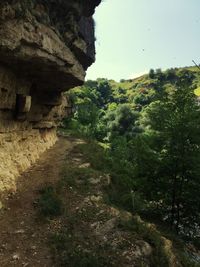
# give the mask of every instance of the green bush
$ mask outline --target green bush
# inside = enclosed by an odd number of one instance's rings
[[[63,210],[62,207],[62,201],[58,195],[55,190],[52,186],[47,186],[49,187],[46,187],[41,190],[40,191],[40,197],[37,202],[37,206],[39,210],[39,214],[44,217],[50,217],[48,218],[56,217],[61,215]]]

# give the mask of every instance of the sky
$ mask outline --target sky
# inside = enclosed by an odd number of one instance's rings
[[[86,79],[108,78],[118,81],[121,79],[129,79],[137,77],[148,72],[151,68],[155,69],[160,68],[164,70],[168,68],[189,66],[193,65],[192,60],[195,60],[199,65],[200,61],[200,0],[104,0],[97,9],[94,17],[96,24],[96,62],[88,69]]]

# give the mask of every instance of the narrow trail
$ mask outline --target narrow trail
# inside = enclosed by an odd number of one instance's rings
[[[38,198],[40,189],[46,184],[52,183],[53,184],[58,181],[60,172],[68,154],[69,154],[73,147],[74,143],[64,138],[60,138],[56,144],[50,149],[44,153],[34,166],[33,166],[18,179],[17,192],[14,194],[10,194],[5,201],[5,207],[0,214],[0,267],[25,266],[38,267],[53,266],[47,244],[47,233],[46,225],[38,222],[36,222],[36,210],[33,205],[35,200]]]
[[[35,165],[26,172],[18,179],[17,192],[13,194],[9,194],[7,198],[4,202],[4,207],[0,212],[0,267],[12,267],[16,266],[29,267],[45,267],[66,266],[73,267],[81,266],[138,267],[142,266],[149,267],[150,259],[152,252],[151,246],[136,233],[132,233],[125,226],[133,218],[130,213],[113,207],[108,203],[105,202],[105,194],[104,190],[110,183],[110,175],[96,170],[88,158],[84,146],[91,148],[89,144],[79,139],[68,138],[61,137],[57,143],[49,150],[44,153]],[[61,194],[63,201],[64,212],[61,216],[44,222],[39,214],[35,204],[41,195],[41,189],[51,185],[57,186],[62,179],[64,179]],[[59,233],[64,230],[68,237],[62,245],[54,242],[54,251],[50,250],[50,236],[55,233]],[[94,265],[81,265],[84,260],[89,259]],[[74,260],[79,263],[74,265]],[[64,243],[64,249],[61,247]]]

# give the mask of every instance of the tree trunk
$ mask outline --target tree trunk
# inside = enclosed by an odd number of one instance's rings
[[[173,181],[172,195],[171,204],[171,229],[173,229],[174,222],[175,218],[175,214],[176,210],[175,212],[176,198],[176,176],[174,176]]]

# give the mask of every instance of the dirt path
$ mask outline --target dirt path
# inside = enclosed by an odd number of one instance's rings
[[[38,162],[20,177],[18,181],[18,190],[16,194],[10,195],[8,197],[5,204],[5,209],[0,214],[0,267],[23,266],[40,267],[53,266],[49,252],[46,245],[47,237],[46,224],[36,223],[36,211],[33,204],[38,197],[38,190],[47,183],[55,183],[59,178],[59,174],[66,159],[67,155],[73,147],[73,142],[70,141],[61,137],[54,147],[44,153]]]
[[[3,209],[0,214],[0,267],[24,266],[33,267],[53,267],[57,266],[80,267],[84,266],[105,267],[137,267],[141,266],[150,267],[149,262],[152,249],[150,245],[139,237],[137,233],[132,234],[125,225],[133,219],[130,213],[114,208],[104,200],[105,196],[104,190],[110,183],[110,175],[96,169],[92,162],[87,156],[92,154],[97,161],[101,159],[96,155],[95,148],[82,140],[62,137],[53,148],[44,153],[38,162],[18,179],[18,191],[14,194],[8,196]],[[62,187],[60,194],[63,204],[63,211],[62,215],[47,221],[42,221],[34,204],[41,195],[41,189],[51,185],[57,185],[62,181]],[[62,237],[56,240],[54,235]],[[54,239],[50,241],[50,234]],[[54,249],[50,251],[52,244]]]

